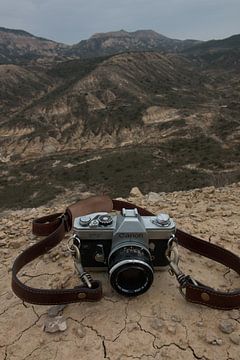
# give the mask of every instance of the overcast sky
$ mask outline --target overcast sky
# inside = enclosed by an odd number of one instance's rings
[[[0,0],[0,26],[25,30],[33,34],[54,40],[71,44],[90,37],[93,33],[111,31],[123,29],[130,31],[141,29],[151,29],[169,37],[182,39],[191,38],[205,40],[223,38],[240,32],[240,0]]]

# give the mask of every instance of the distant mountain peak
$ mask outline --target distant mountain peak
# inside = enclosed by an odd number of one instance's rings
[[[17,64],[20,63],[26,63],[40,59],[46,59],[50,60],[55,58],[62,59],[62,56],[66,56],[64,52],[68,47],[67,45],[61,44],[51,40],[45,39],[41,37],[35,36],[23,30],[11,29],[0,27],[0,64],[4,64],[13,63]]]
[[[28,32],[20,29],[11,29],[3,27],[0,27],[0,32],[11,34],[18,35],[18,36],[35,37],[35,36]]]
[[[25,31],[0,27],[0,64],[13,63],[17,64],[22,62],[43,61],[61,60],[69,57],[73,58],[77,57],[86,58],[106,56],[127,52],[137,52],[154,51],[168,53],[166,52],[174,53],[179,52],[200,42],[193,40],[184,41],[170,38],[160,34],[153,30],[149,29],[144,30],[142,29],[130,32],[123,29],[116,31],[101,33],[96,33],[86,40],[83,40],[76,44],[71,46],[62,44],[57,42],[33,35]]]
[[[110,37],[121,37],[130,36],[130,33],[122,29],[118,31],[106,32],[102,32],[93,34],[89,39],[103,38]]]
[[[166,37],[160,34],[155,31],[148,29],[144,30],[128,31],[121,29],[121,30],[109,32],[106,32],[96,33],[91,36],[89,40],[92,39],[100,39],[112,37],[112,38],[125,37],[140,37],[144,38],[151,37],[160,38],[158,37],[166,38]]]

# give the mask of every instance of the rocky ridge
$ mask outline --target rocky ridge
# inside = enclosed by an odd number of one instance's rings
[[[95,34],[89,38],[71,46],[36,36],[22,30],[17,30],[0,27],[0,64],[7,64],[30,63],[34,62],[41,63],[50,63],[54,61],[58,61],[72,57],[78,57],[85,58],[110,55],[127,51],[159,51],[178,52],[201,42],[194,40],[179,40],[169,38],[151,30],[140,30],[133,32],[129,32],[122,30],[113,32],[101,33]]]
[[[115,31],[116,32],[98,33],[93,35],[87,40],[82,40],[77,44],[73,45],[69,51],[69,54],[74,55],[78,55],[82,57],[102,56],[125,52],[128,51],[154,51],[171,52],[176,53],[200,43],[202,41],[192,40],[181,40],[169,38],[151,30],[141,30],[130,32],[123,30]]]
[[[63,59],[63,53],[67,50],[69,46],[61,43],[35,36],[25,31],[21,30],[16,30],[0,27],[0,64],[4,64],[13,63],[13,64],[25,62],[26,63],[33,61],[42,61],[46,62],[47,61],[58,60]]]
[[[80,198],[89,197],[92,193],[67,191],[52,202],[38,208],[25,209],[16,211],[8,210],[1,213],[0,223],[1,227],[0,236],[0,295],[1,299],[0,310],[1,319],[0,336],[0,358],[7,360],[14,359],[43,360],[51,358],[61,359],[78,357],[81,350],[81,359],[106,359],[115,360],[140,359],[144,360],[155,359],[191,359],[214,360],[239,359],[240,333],[240,310],[224,311],[215,310],[185,302],[177,290],[176,281],[166,272],[155,272],[154,284],[148,292],[137,298],[130,299],[122,298],[111,289],[105,273],[95,275],[103,281],[104,299],[98,303],[71,304],[65,307],[48,307],[24,304],[12,294],[10,288],[11,268],[13,260],[21,250],[38,241],[36,237],[30,234],[31,222],[34,218],[64,209],[70,203]],[[240,182],[230,186],[217,189],[213,187],[170,193],[149,193],[144,196],[137,187],[132,189],[127,200],[156,212],[162,211],[167,212],[174,218],[179,228],[240,254],[240,216],[239,212]],[[67,287],[78,283],[77,277],[73,270],[73,265],[66,248],[68,235],[63,243],[23,270],[21,276],[28,285],[44,287]],[[184,272],[211,286],[224,290],[239,288],[239,276],[223,266],[179,248],[181,260],[180,265]]]

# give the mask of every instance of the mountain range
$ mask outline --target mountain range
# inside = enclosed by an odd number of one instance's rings
[[[87,40],[83,40],[78,43],[71,46],[42,38],[21,30],[13,30],[0,27],[0,63],[27,63],[30,61],[62,60],[64,58],[73,57],[90,58],[88,57],[104,56],[129,51],[156,51],[177,52],[190,47],[195,44],[199,43],[199,41],[193,40],[175,40],[159,34],[151,30],[141,30],[133,32],[128,32],[123,30],[106,33],[99,33],[95,34]]]
[[[239,66],[240,36],[236,35],[227,39],[204,42],[189,40],[184,41],[171,39],[150,30],[141,30],[130,33],[123,31],[95,34],[90,39],[71,46],[36,37],[24,31],[0,28],[0,199],[2,206],[31,206],[46,202],[66,187],[83,185],[87,187],[109,192],[115,196],[126,195],[133,185],[138,185],[143,192],[179,190],[211,185],[217,186],[240,180],[240,123],[239,119],[240,101],[240,83]]]

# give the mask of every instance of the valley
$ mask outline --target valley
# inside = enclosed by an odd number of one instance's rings
[[[94,36],[100,41],[113,38],[114,48],[118,45],[118,53],[105,56],[80,57],[76,54],[70,58],[61,52],[61,60],[48,56],[43,59],[12,63],[6,62],[0,66],[0,209],[32,207],[46,203],[69,188],[80,187],[88,191],[108,193],[112,196],[127,196],[133,186],[138,186],[142,192],[169,192],[209,186],[221,186],[240,181],[240,119],[239,115],[240,93],[239,59],[236,55],[239,48],[238,37],[222,42],[193,43],[176,48],[176,43],[167,41],[169,49],[156,50],[156,42],[151,51],[124,51],[123,38],[139,41],[140,34],[131,35],[110,33]],[[148,32],[143,36],[152,37],[156,40],[156,35]],[[43,47],[46,51],[46,39]],[[60,49],[55,43],[54,49]],[[39,44],[34,49],[40,50]]]

